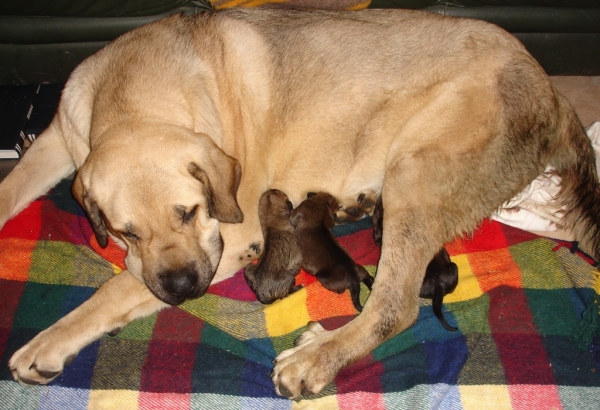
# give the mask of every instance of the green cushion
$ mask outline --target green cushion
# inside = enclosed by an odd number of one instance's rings
[[[194,14],[211,8],[209,0],[14,0],[0,2],[0,84],[21,84],[47,82],[64,82],[73,68],[82,60],[119,35],[134,28],[174,13]],[[477,18],[494,23],[515,34],[550,74],[600,75],[600,2],[596,0],[454,0],[450,2],[435,0],[372,0],[370,7],[422,9],[441,14],[463,17]]]
[[[24,1],[14,0],[0,1],[0,16],[13,16],[74,17],[130,17],[160,15],[178,9],[203,7],[207,6],[207,1],[185,0],[30,0]]]
[[[369,8],[405,8],[416,9],[436,6],[459,7],[550,7],[573,8],[595,8],[600,7],[598,0],[455,0],[446,2],[437,0],[372,0]]]

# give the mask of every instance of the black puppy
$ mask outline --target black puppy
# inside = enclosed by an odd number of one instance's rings
[[[289,221],[292,205],[286,194],[279,190],[271,189],[262,194],[259,203],[259,215],[264,241],[264,250],[260,256],[257,264],[248,265],[245,270],[245,278],[259,301],[264,304],[269,304],[278,299],[283,298],[302,287],[295,287],[295,277],[301,266],[301,252],[296,242],[294,230]]]
[[[359,298],[361,281],[370,289],[374,280],[363,266],[356,264],[350,256],[339,244],[330,230],[335,224],[334,214],[339,209],[339,203],[334,197],[326,193],[309,194],[307,199],[291,212],[290,221],[295,230],[296,239],[302,254],[302,267],[309,273],[315,276],[326,289],[338,293],[342,293],[349,288],[353,304],[358,311],[363,311]]]
[[[458,283],[458,269],[456,264],[451,261],[449,255],[443,247],[433,258],[431,262],[427,266],[425,275],[419,295],[422,298],[432,299],[432,306],[434,313],[446,330],[455,331],[458,329],[449,325],[445,319],[442,311],[443,297],[448,294],[454,291]],[[382,242],[383,228],[383,208],[381,196],[377,200],[372,218],[373,224],[373,234],[375,242],[380,246]]]
[[[443,299],[445,295],[453,292],[458,284],[458,272],[457,265],[451,261],[449,255],[443,247],[434,257],[427,267],[423,283],[419,295],[422,298],[432,299],[432,307],[434,313],[446,330],[454,332],[458,329],[449,325],[445,319],[442,310]]]

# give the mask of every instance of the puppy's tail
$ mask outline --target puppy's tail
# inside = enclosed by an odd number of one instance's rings
[[[446,320],[443,314],[442,307],[443,303],[444,291],[442,287],[438,284],[436,284],[434,294],[432,300],[432,308],[434,313],[442,325],[445,329],[451,332],[455,332],[458,328],[449,325]]]
[[[571,230],[579,242],[580,248],[596,260],[600,260],[600,186],[596,169],[595,156],[591,143],[573,109],[563,96],[557,94],[559,113],[558,133],[556,137],[557,144],[551,148],[552,154],[548,161],[557,171],[561,179],[561,190],[558,199],[564,207],[565,211],[563,220],[564,228]]]
[[[370,291],[374,282],[374,279],[362,265],[355,264],[355,268],[358,281],[354,280],[351,280],[350,289],[351,296],[353,304],[357,310],[357,311],[362,312],[362,306],[360,302],[360,282],[365,284]]]
[[[362,312],[363,307],[360,302],[360,282],[355,281],[353,280],[350,284],[350,289],[351,299],[353,304],[355,308],[358,312]]]

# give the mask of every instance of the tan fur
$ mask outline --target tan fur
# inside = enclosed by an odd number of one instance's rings
[[[319,12],[231,10],[191,17],[175,16],[130,32],[82,63],[67,83],[56,119],[0,186],[0,225],[76,168],[74,193],[91,216],[100,243],[110,233],[127,248],[127,270],[109,281],[90,300],[32,340],[12,357],[9,364],[17,381],[45,384],[59,373],[70,356],[101,335],[160,308],[186,297],[201,296],[210,281],[224,280],[257,256],[262,237],[257,208],[261,193],[270,188],[282,189],[297,206],[309,191],[327,191],[349,208],[362,193],[381,195],[386,212],[377,278],[362,314],[342,328],[327,332],[313,323],[294,348],[280,354],[272,374],[277,393],[289,396],[320,391],[341,369],[413,323],[418,315],[417,299],[426,266],[445,241],[470,230],[533,179],[549,164],[555,166],[566,185],[560,199],[569,207],[567,223],[580,237],[581,248],[600,258],[600,198],[591,145],[568,103],[558,95],[541,69],[514,38],[495,26],[480,22],[407,11]]]

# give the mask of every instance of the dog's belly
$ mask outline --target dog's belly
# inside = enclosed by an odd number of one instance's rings
[[[380,192],[383,179],[385,160],[385,147],[372,144],[372,149],[364,151],[363,155],[352,157],[352,152],[332,151],[321,146],[307,146],[300,150],[287,150],[294,155],[281,155],[279,171],[273,172],[272,179],[265,182],[262,189],[249,189],[262,185],[254,178],[247,178],[252,187],[240,186],[238,194],[247,196],[238,200],[243,203],[244,221],[238,224],[221,224],[221,234],[225,246],[217,272],[214,278],[213,283],[229,278],[253,260],[258,258],[263,247],[263,239],[258,214],[258,206],[260,195],[267,189],[274,188],[285,192],[294,206],[298,206],[306,197],[307,193],[321,191],[330,193],[346,206],[355,204],[360,193]]]
[[[380,192],[383,174],[374,172],[368,173],[356,168],[352,168],[337,178],[319,178],[300,180],[293,178],[294,172],[286,178],[278,178],[268,187],[283,190],[288,196],[295,207],[304,200],[308,192],[322,191],[330,193],[341,201],[339,203],[355,204],[358,196],[361,192]],[[263,239],[262,232],[258,218],[258,204],[259,198],[255,198],[256,207],[244,210],[244,222],[237,224],[221,224],[221,235],[225,244],[220,263],[212,283],[216,283],[229,278],[252,261],[258,258],[263,248]]]
[[[263,136],[255,141],[270,141],[256,150],[256,158],[250,160],[246,159],[246,163],[266,165],[256,168],[243,170],[244,175],[238,193],[238,200],[244,214],[244,221],[240,224],[221,224],[221,233],[225,246],[221,261],[213,282],[217,282],[230,277],[260,255],[263,240],[258,215],[258,204],[260,196],[265,190],[272,188],[285,192],[294,206],[298,206],[306,197],[307,193],[322,191],[333,195],[340,203],[343,209],[355,206],[361,193],[375,198],[381,191],[390,147],[401,139],[401,130],[411,118],[428,100],[428,96],[391,95],[387,93],[376,93],[369,96],[369,101],[349,109],[345,106],[327,116],[316,112],[314,107],[304,109],[299,117],[314,119],[311,123],[301,121],[290,123],[276,140]],[[267,131],[265,135],[277,135],[277,132]],[[328,101],[325,105],[333,105]]]

